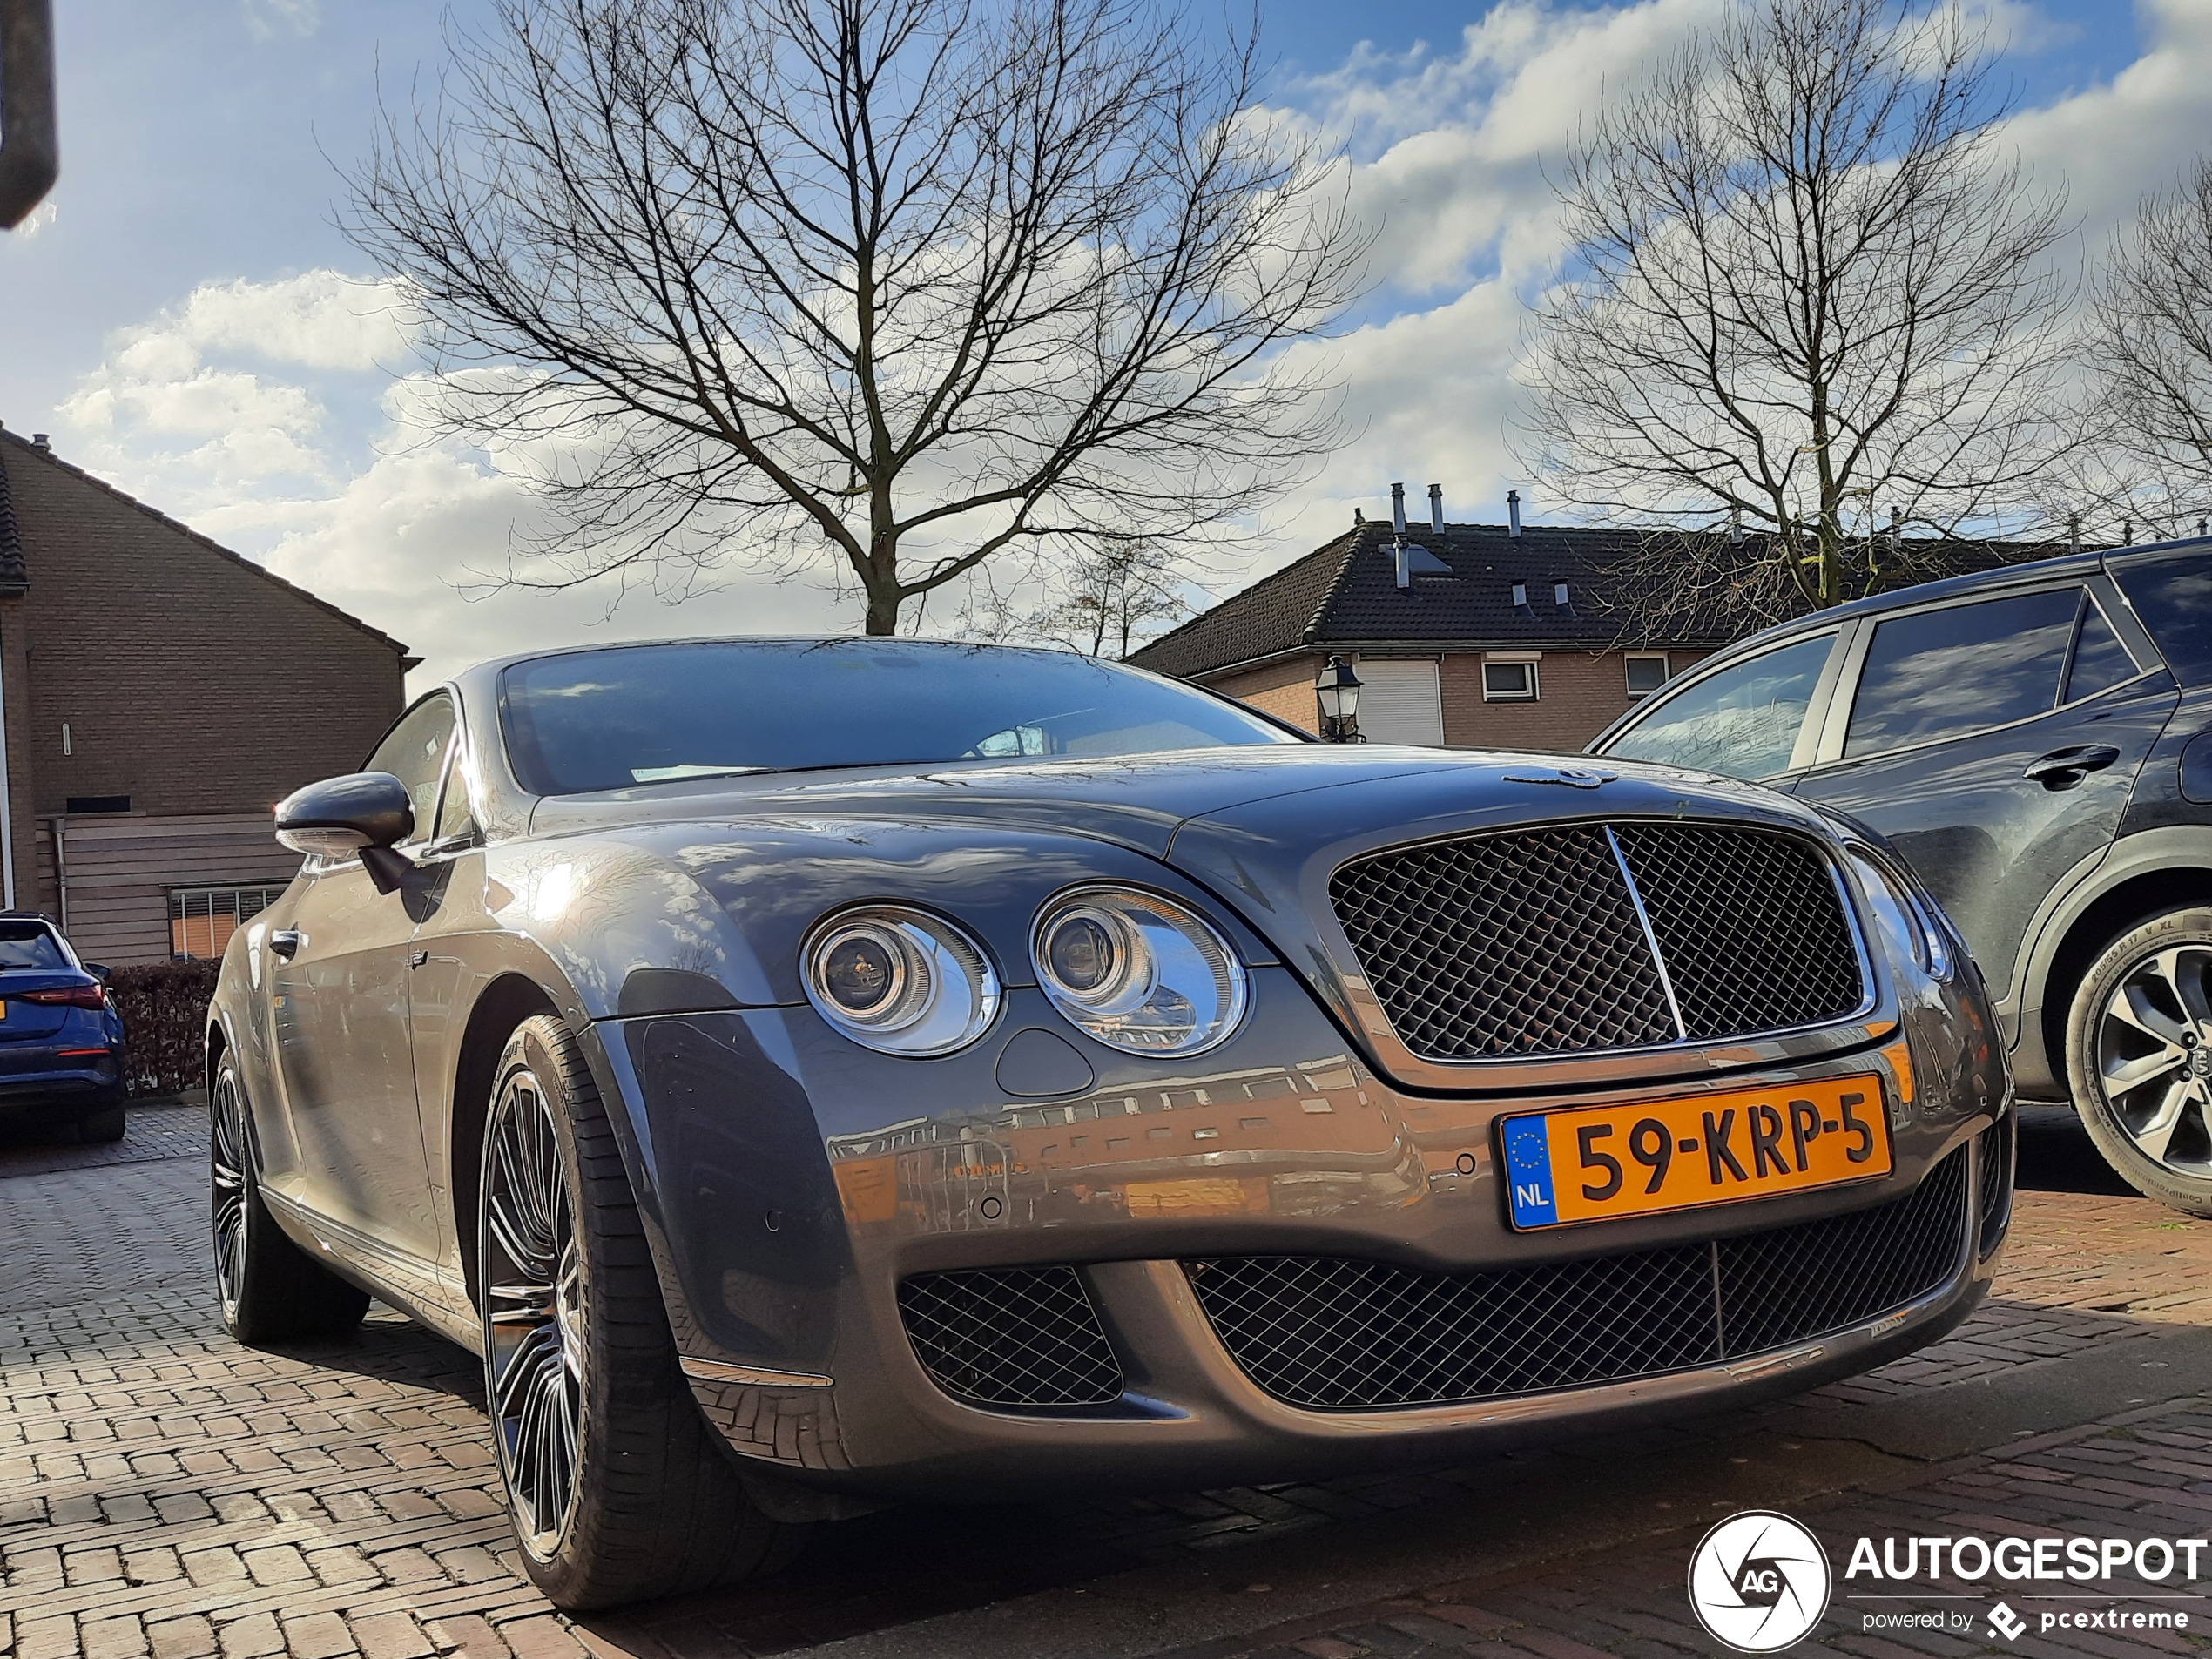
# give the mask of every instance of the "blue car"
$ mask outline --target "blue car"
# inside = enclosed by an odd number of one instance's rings
[[[0,912],[0,1120],[71,1127],[84,1142],[118,1142],[125,1131],[125,1030],[107,989],[105,967],[82,962],[54,922],[36,913]]]

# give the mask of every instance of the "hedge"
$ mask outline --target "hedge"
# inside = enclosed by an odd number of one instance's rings
[[[129,1093],[135,1096],[157,1096],[204,1086],[206,1018],[220,967],[218,961],[185,959],[158,963],[117,967],[111,971],[108,988],[125,1028]]]

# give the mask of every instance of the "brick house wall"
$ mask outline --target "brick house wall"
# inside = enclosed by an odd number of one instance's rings
[[[0,460],[30,580],[25,595],[0,602],[0,672],[6,676],[8,765],[17,905],[64,916],[80,954],[111,963],[162,959],[170,954],[169,895],[179,889],[287,882],[300,861],[271,837],[268,810],[300,784],[354,769],[404,705],[405,646],[20,438],[0,432]],[[127,811],[90,810],[126,797]]]
[[[1326,656],[1295,657],[1244,671],[1205,678],[1203,682],[1210,690],[1226,694],[1310,732],[1318,734],[1318,706],[1313,685]]]

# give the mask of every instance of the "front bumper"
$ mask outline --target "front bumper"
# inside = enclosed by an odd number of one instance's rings
[[[1255,970],[1252,1015],[1232,1043],[1181,1068],[1118,1056],[1069,1036],[1095,1075],[1089,1086],[1043,1098],[1008,1095],[999,1062],[1014,1036],[1057,1024],[1035,992],[1015,990],[991,1040],[939,1062],[897,1062],[844,1042],[805,1008],[609,1021],[596,1029],[610,1080],[625,1105],[632,1160],[683,1361],[704,1413],[739,1453],[822,1484],[873,1494],[987,1501],[1080,1486],[1138,1490],[1310,1478],[1388,1461],[1421,1461],[1800,1389],[1877,1366],[1936,1339],[1986,1295],[2009,1211],[2010,1169],[1986,1179],[1986,1150],[2009,1143],[2008,1092],[1979,1001],[1942,987],[1846,1051],[1730,1073],[1715,1089],[1871,1072],[1884,1079],[1895,1164],[1890,1177],[1853,1186],[1540,1234],[1507,1228],[1492,1152],[1492,1120],[1536,1104],[1595,1104],[1655,1092],[1609,1086],[1551,1098],[1411,1096],[1371,1072],[1285,969]],[[1314,1255],[1447,1273],[1567,1263],[1750,1236],[1865,1210],[1909,1194],[1952,1155],[1965,1158],[1963,1245],[1954,1269],[1900,1305],[1767,1351],[1567,1388],[1386,1409],[1309,1409],[1270,1394],[1234,1359],[1201,1305],[1184,1264],[1224,1257]],[[899,1286],[920,1274],[1046,1264],[1075,1264],[1118,1359],[1126,1390],[1110,1403],[1062,1408],[984,1409],[954,1399],[926,1372],[900,1315]]]

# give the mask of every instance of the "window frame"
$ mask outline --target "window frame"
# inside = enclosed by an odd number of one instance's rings
[[[442,685],[429,690],[408,705],[379,737],[356,771],[369,772],[377,754],[397,731],[421,708],[435,700],[444,699],[452,711],[452,723],[437,770],[437,792],[434,793],[428,826],[418,819],[410,836],[395,845],[395,850],[420,847],[431,840],[442,804],[446,779],[463,737],[462,698],[451,685]],[[319,869],[328,870],[359,862],[357,853],[341,860],[320,861]]]
[[[199,920],[187,914],[178,914],[188,899],[196,896],[211,898],[217,894],[232,895],[232,907],[226,914],[232,917],[233,932],[275,904],[286,890],[289,883],[265,881],[183,886],[166,888],[165,902],[172,931],[172,948],[169,961],[220,961],[223,952],[219,944],[212,955],[203,957],[174,949],[177,925]],[[241,914],[237,907],[237,897],[248,892],[263,894],[261,903],[252,912]],[[212,936],[214,912],[211,905],[206,918]]]
[[[1533,703],[1541,701],[1541,652],[1484,652],[1479,665],[1483,702],[1487,703]],[[1521,667],[1526,671],[1527,691],[1494,692],[1489,684],[1488,671],[1494,665],[1502,667]]]
[[[1864,765],[2022,726],[2101,698],[2121,693],[2164,671],[2161,665],[2144,666],[2141,643],[2132,630],[2121,623],[2100,583],[2087,573],[2076,573],[2062,579],[1999,585],[1960,594],[1925,605],[1902,606],[1852,620],[1844,654],[1847,659],[1831,695],[1811,767],[1817,769]],[[2138,670],[2135,675],[2093,692],[2008,721],[1970,727],[1914,743],[1846,757],[1844,749],[1875,631],[1885,622],[2069,587],[2080,595],[2054,696],[2064,696],[2087,604],[2094,604]]]
[[[1623,651],[1624,691],[1631,701],[1639,703],[1664,692],[1672,678],[1670,654],[1663,651]],[[1648,690],[1640,691],[1635,687],[1629,678],[1629,667],[1633,663],[1656,661],[1662,664],[1661,684]]]

